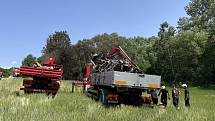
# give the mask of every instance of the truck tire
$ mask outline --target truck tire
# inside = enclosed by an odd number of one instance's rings
[[[106,105],[107,103],[107,93],[104,89],[100,89],[99,92],[99,100],[101,103]]]

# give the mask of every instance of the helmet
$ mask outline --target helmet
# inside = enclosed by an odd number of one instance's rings
[[[182,87],[187,87],[187,85],[186,84],[182,84]]]
[[[94,56],[92,57],[97,56],[99,55],[96,53],[92,55]]]
[[[163,89],[165,89],[165,86],[160,87]]]

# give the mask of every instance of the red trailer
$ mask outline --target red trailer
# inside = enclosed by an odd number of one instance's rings
[[[0,68],[0,81],[3,76],[3,68]]]
[[[54,96],[58,91],[58,90],[60,87],[60,80],[62,76],[63,70],[63,66],[61,65],[54,64],[55,60],[55,57],[50,57],[41,64],[37,63],[39,62],[34,62],[32,67],[28,66],[21,66],[20,68],[16,69],[16,74],[18,74],[18,76],[24,77],[28,77],[23,80],[23,88],[19,88],[22,90],[24,90],[25,93],[38,92],[42,92],[50,94],[51,92]],[[31,79],[28,78],[31,77]]]

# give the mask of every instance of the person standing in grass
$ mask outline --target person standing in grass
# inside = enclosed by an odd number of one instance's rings
[[[184,93],[185,97],[184,98],[185,102],[185,106],[188,107],[190,107],[190,101],[189,103],[190,97],[190,96],[188,88],[186,84],[183,84],[182,86],[184,89]]]
[[[148,90],[148,94],[151,94],[153,105],[157,105],[158,103],[158,95],[156,91],[156,89],[152,89],[154,88]]]
[[[161,102],[166,108],[167,104],[167,99],[169,98],[170,100],[168,90],[166,90],[165,86],[162,86],[160,91],[159,92],[158,96],[160,96],[161,93]]]
[[[173,101],[173,105],[178,109],[180,108],[178,106],[179,102],[179,90],[175,87],[177,86],[173,85],[172,94]]]

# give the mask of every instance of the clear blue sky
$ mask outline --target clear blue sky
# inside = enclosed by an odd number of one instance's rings
[[[67,30],[73,44],[79,40],[85,38],[90,38],[98,34],[116,32],[121,35],[128,37],[139,36],[149,37],[150,36],[157,35],[160,23],[167,21],[172,25],[176,27],[179,17],[187,16],[186,15],[184,8],[188,3],[188,0],[0,0],[0,67],[20,66],[22,60],[26,55],[31,54],[37,57],[41,55],[41,51],[45,44],[47,36],[57,31]]]

